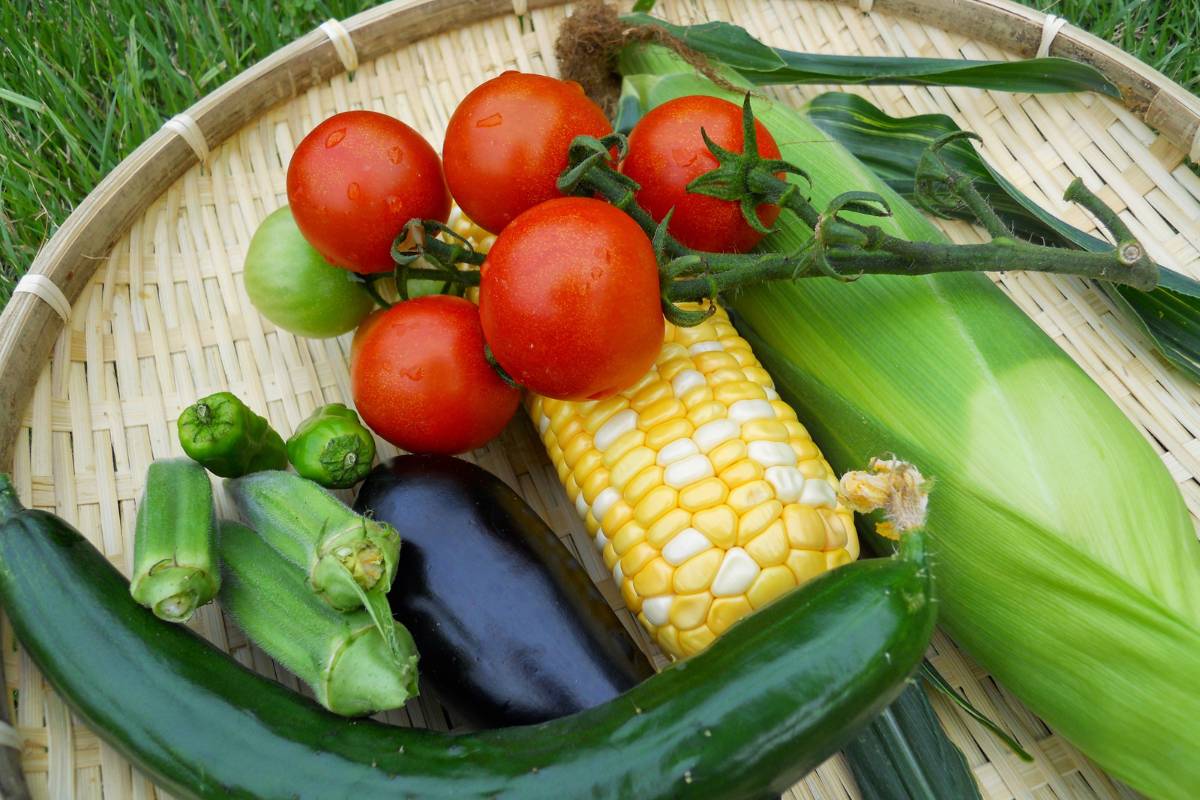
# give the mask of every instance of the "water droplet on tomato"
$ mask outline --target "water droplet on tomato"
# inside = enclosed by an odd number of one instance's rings
[[[332,148],[338,145],[346,136],[346,129],[343,128],[332,131],[327,137],[325,141],[325,148]]]
[[[385,199],[385,203],[389,211],[397,214],[403,211],[403,202],[399,196],[393,195],[388,195]]]
[[[678,147],[672,150],[672,156],[675,163],[680,167],[687,167],[692,165],[698,157],[698,153],[693,149]]]
[[[498,112],[477,121],[476,126],[483,128],[496,127],[502,124],[502,115]]]
[[[354,201],[358,199],[361,193],[360,185],[356,182],[351,182],[347,188],[347,196],[349,200]]]
[[[394,146],[389,149],[388,154],[389,160],[395,165],[400,165],[404,159],[404,152],[400,146]]]

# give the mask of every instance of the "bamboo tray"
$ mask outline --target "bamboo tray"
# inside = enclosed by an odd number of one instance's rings
[[[507,67],[556,74],[553,39],[566,8],[550,2],[398,0],[344,21],[349,40],[327,25],[284,48],[188,109],[189,120],[164,126],[100,184],[45,246],[0,320],[0,469],[12,468],[24,503],[53,511],[75,524],[121,568],[130,566],[136,498],[150,460],[178,453],[173,421],[195,396],[228,387],[268,414],[279,429],[290,430],[318,404],[348,399],[347,340],[310,341],[277,330],[253,311],[239,283],[244,252],[257,223],[285,201],[285,168],[294,145],[316,122],[337,111],[364,106],[397,115],[438,143],[456,100],[484,79]],[[893,115],[942,111],[983,136],[983,154],[1023,191],[1085,230],[1092,220],[1058,200],[1072,175],[1080,175],[1117,210],[1161,264],[1200,277],[1200,181],[1183,160],[1200,158],[1200,101],[1138,61],[1081,31],[1004,0],[773,0],[664,0],[658,11],[674,21],[734,20],[775,46],[822,52],[1006,59],[1032,56],[1039,49],[1097,64],[1124,90],[1127,108],[1095,95],[1032,96],[925,87],[853,88]],[[1081,280],[1009,273],[995,279],[1106,390],[1155,445],[1182,489],[1193,515],[1200,515],[1200,389],[1155,359],[1146,341],[1117,319],[1103,294]],[[74,718],[43,681],[4,623],[5,709],[16,728],[0,727],[0,793],[17,796],[23,774],[33,797],[166,797]],[[1036,758],[1026,765],[939,696],[933,701],[951,737],[963,750],[987,799],[1133,797],[1058,737],[941,635],[930,654],[939,670],[980,708],[1006,726]],[[621,600],[592,547],[573,547],[587,539],[524,416],[503,437],[472,457],[522,492],[577,552],[614,606]],[[296,686],[210,605],[197,614],[195,628],[245,663]],[[836,756],[791,790],[791,797],[837,799],[859,796],[844,763]],[[389,719],[444,729],[454,724],[431,697],[422,697]],[[777,95],[796,105],[831,86],[778,89]],[[955,241],[980,239],[970,225],[942,223]],[[628,629],[645,644],[645,637],[625,613]]]

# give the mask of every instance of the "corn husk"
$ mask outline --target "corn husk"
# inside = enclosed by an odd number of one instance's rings
[[[1107,770],[1153,798],[1193,797],[1200,780],[1200,547],[1181,495],[1154,450],[1102,390],[985,276],[960,274],[917,278],[867,276],[847,285],[825,278],[762,286],[737,293],[731,300],[758,355],[836,470],[851,469],[878,453],[893,452],[935,479],[928,515],[943,623],[959,644],[1054,728]],[[845,190],[870,190],[886,197],[896,216],[876,223],[908,238],[934,240],[942,236],[929,222],[799,113],[761,98],[753,107],[788,159],[812,173],[812,200],[819,209]],[[621,60],[622,73],[649,75],[632,81],[650,106],[687,93],[741,98],[689,73],[678,61],[660,48],[627,49]],[[794,218],[782,219],[782,229],[763,244],[772,249],[797,248],[811,233]]]

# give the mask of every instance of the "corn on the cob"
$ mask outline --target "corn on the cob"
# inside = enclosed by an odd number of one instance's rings
[[[679,658],[699,652],[737,620],[807,580],[857,557],[859,549],[851,512],[838,501],[836,477],[790,406],[782,401],[745,340],[738,336],[722,309],[707,321],[690,329],[667,325],[663,349],[653,368],[635,385],[603,401],[571,402],[531,396],[528,407],[558,473],[630,609],[665,651]]]

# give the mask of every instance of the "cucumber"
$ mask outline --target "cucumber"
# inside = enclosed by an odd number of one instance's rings
[[[913,536],[899,558],[858,561],[825,574],[737,624],[708,650],[651,678],[618,698],[575,715],[538,725],[456,735],[339,718],[280,685],[251,672],[182,626],[164,624],[131,599],[123,576],[71,526],[47,512],[21,510],[8,479],[0,476],[0,599],[18,637],[53,687],[91,728],[176,796],[195,798],[527,798],[597,797],[601,798],[755,800],[781,792],[830,755],[896,696],[920,661],[936,621],[921,538]]]

